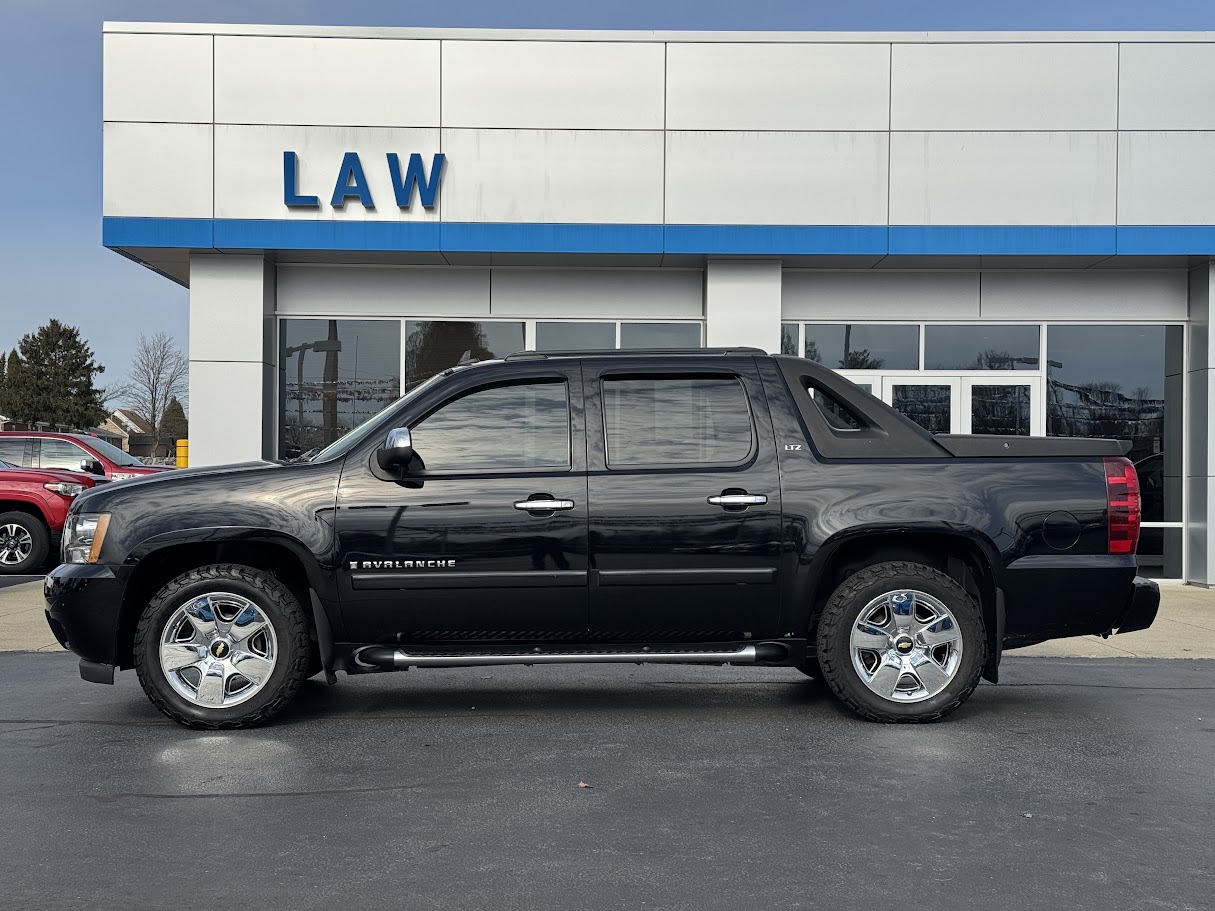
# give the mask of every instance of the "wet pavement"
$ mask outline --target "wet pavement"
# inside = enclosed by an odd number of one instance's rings
[[[82,683],[70,655],[11,652],[0,657],[0,905],[25,909],[95,905],[141,910],[218,905],[264,909],[390,906],[431,909],[867,909],[1200,909],[1215,905],[1215,660],[1006,658],[1001,686],[982,685],[968,705],[946,722],[920,727],[888,727],[859,722],[794,670],[646,666],[421,670],[307,685],[299,701],[277,725],[249,732],[195,733],[167,722],[144,698],[132,673],[121,673],[114,688]]]

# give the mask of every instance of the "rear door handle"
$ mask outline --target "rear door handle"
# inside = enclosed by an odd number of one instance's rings
[[[756,505],[764,505],[769,501],[765,495],[734,494],[724,494],[722,495],[708,497],[707,502],[711,505],[720,506],[724,508],[736,507],[744,507]]]
[[[515,509],[531,512],[551,512],[561,510],[569,510],[575,507],[574,501],[570,500],[548,499],[519,500],[513,504]]]

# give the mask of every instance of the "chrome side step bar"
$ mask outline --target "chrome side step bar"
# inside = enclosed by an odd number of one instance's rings
[[[410,654],[403,649],[383,646],[366,646],[355,651],[353,657],[356,665],[366,668],[457,667],[591,663],[627,663],[631,664],[654,663],[681,664],[755,664],[761,662],[780,661],[788,657],[788,648],[778,643],[765,642],[746,645],[738,649],[711,651],[689,651],[645,649],[641,651],[615,652],[606,650],[559,652],[534,651],[509,654]]]

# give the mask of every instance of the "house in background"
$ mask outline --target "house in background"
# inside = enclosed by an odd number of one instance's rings
[[[116,437],[110,441],[125,451],[138,458],[157,458],[167,456],[170,452],[171,447],[168,443],[156,444],[154,429],[143,417],[128,409],[118,409],[112,413],[108,419],[101,424],[99,436],[106,437],[111,434]]]

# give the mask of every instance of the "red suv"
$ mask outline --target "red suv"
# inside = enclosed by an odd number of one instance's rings
[[[75,496],[99,484],[108,483],[102,477],[78,472],[18,468],[0,459],[0,575],[26,574],[38,571],[58,544],[68,510]]]
[[[18,467],[74,471],[103,476],[113,481],[143,476],[172,469],[146,465],[128,453],[98,438],[83,434],[13,431],[0,432],[0,459]]]

